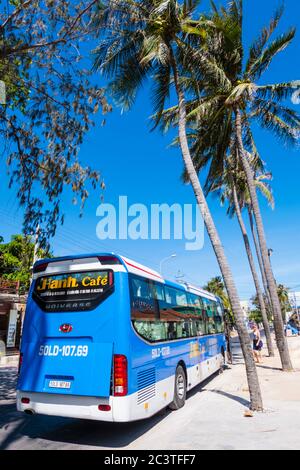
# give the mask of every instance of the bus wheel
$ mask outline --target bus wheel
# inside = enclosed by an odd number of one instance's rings
[[[186,398],[186,377],[185,372],[182,366],[180,365],[179,365],[176,370],[175,376],[174,397],[173,402],[168,406],[172,410],[176,410],[181,408],[184,406]]]

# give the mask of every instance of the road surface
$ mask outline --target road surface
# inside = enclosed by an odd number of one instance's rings
[[[268,400],[265,413],[256,414],[253,418],[244,418],[244,412],[248,406],[248,393],[244,367],[240,363],[241,357],[239,348],[236,344],[235,362],[239,363],[220,375],[216,375],[191,391],[188,395],[185,407],[177,411],[164,410],[148,420],[130,423],[107,423],[38,415],[30,416],[17,412],[14,403],[15,395],[16,367],[0,367],[0,449],[86,449],[104,449],[108,450],[121,449],[175,450],[202,449],[300,449],[300,396],[292,390],[299,390],[300,380],[300,372],[293,375],[285,375],[288,381],[295,383],[291,388],[292,393],[287,400],[270,396],[271,391],[278,388],[277,382],[272,387],[272,380],[282,381],[281,372],[272,365],[265,365],[260,369],[261,379]]]

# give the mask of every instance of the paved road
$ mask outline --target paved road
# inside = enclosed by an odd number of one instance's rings
[[[184,420],[185,412],[189,411],[193,413],[194,406],[198,406],[197,401],[203,390],[207,384],[213,384],[218,378],[218,374],[189,393],[186,407],[182,410],[175,412],[164,410],[147,420],[131,423],[108,423],[37,415],[29,416],[16,411],[15,405],[16,367],[1,367],[0,372],[0,449],[94,449],[148,448],[148,436],[154,448],[163,445],[161,439],[161,427],[165,428],[166,423],[180,417]],[[166,442],[166,449],[170,444]],[[169,435],[168,431],[163,433]],[[244,406],[249,402],[245,401]]]
[[[279,400],[270,393],[279,388],[278,381],[294,381],[294,388],[299,389],[300,379],[300,372],[296,374],[281,376],[276,368],[264,365],[260,370],[262,377],[262,384],[270,400],[266,402],[266,412],[257,414],[254,418],[244,418],[244,412],[248,405],[248,397],[247,384],[244,367],[240,363],[220,375],[216,375],[190,392],[184,409],[173,412],[165,410],[147,420],[126,424],[97,422],[37,415],[31,417],[16,411],[14,402],[16,374],[16,368],[12,367],[0,368],[0,449],[123,449],[174,450],[191,449],[300,449],[300,402],[297,396],[290,396],[289,401]],[[241,354],[237,344],[234,351],[235,364],[241,362]]]
[[[108,423],[37,415],[33,416],[28,416],[16,411],[14,399],[14,392],[16,377],[16,368],[0,368],[0,396],[3,398],[0,403],[0,449],[89,449],[93,448],[102,449],[117,449],[129,446],[147,434],[152,428],[156,428],[171,412],[165,409],[150,419],[133,423]]]

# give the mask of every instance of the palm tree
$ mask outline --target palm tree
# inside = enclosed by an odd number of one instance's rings
[[[231,331],[235,324],[234,317],[231,308],[229,299],[221,276],[218,276],[211,278],[203,288],[204,289],[212,293],[220,298],[223,304],[224,308],[224,330],[226,339],[227,353],[227,358],[229,363],[233,364],[233,360],[232,349],[230,339],[231,335]]]
[[[269,291],[266,277],[262,260],[261,255],[259,244],[257,238],[256,232],[253,219],[253,215],[251,206],[251,202],[247,205],[248,215],[250,226],[252,237],[254,243],[256,254],[260,269],[263,284],[266,298],[268,303],[269,311],[272,312],[272,306],[270,293]]]
[[[271,131],[285,142],[295,145],[298,141],[300,126],[300,117],[295,111],[282,104],[283,100],[291,96],[299,86],[299,81],[275,84],[261,85],[257,83],[275,56],[289,45],[295,34],[295,29],[291,29],[269,44],[270,37],[276,28],[283,13],[283,7],[277,11],[271,21],[251,47],[249,53],[249,58],[244,68],[244,59],[245,53],[242,42],[242,0],[234,0],[219,12],[213,4],[214,12],[209,27],[210,31],[204,54],[201,48],[202,38],[199,34],[197,43],[195,33],[189,43],[188,61],[184,65],[187,72],[191,73],[190,87],[193,91],[192,99],[186,104],[188,110],[187,121],[191,129],[188,135],[193,161],[198,172],[210,163],[205,189],[209,191],[217,176],[222,175],[232,141],[236,145],[238,157],[245,174],[250,195],[252,211],[255,221],[262,263],[267,282],[274,318],[274,327],[283,370],[288,371],[292,369],[275,281],[268,255],[268,249],[254,179],[254,172],[247,157],[247,150],[257,156],[256,149],[251,129],[251,123],[255,120],[263,127]],[[178,109],[174,108],[163,113],[164,126],[168,126],[178,120]]]
[[[222,302],[225,309],[229,311],[230,311],[230,301],[226,293],[225,287],[223,282],[221,276],[216,276],[212,278],[211,278],[203,288],[205,290],[212,293],[220,298]]]
[[[212,190],[218,190],[222,205],[227,200],[229,204],[227,214],[232,217],[235,214],[237,218],[242,234],[245,247],[249,264],[255,287],[260,308],[265,333],[269,356],[273,358],[274,352],[269,323],[264,299],[255,265],[255,263],[251,248],[247,231],[242,214],[242,209],[249,197],[244,172],[242,171],[233,155],[228,158],[223,176],[220,182],[217,182],[212,188]],[[263,181],[264,175],[257,175],[255,181],[257,185],[261,189],[263,193],[269,193]],[[269,174],[265,177],[269,178]]]
[[[284,323],[286,323],[286,314],[288,310],[291,310],[291,306],[289,298],[289,289],[285,286],[282,284],[278,284],[277,286],[277,290],[279,299],[281,306],[282,314]]]
[[[228,262],[191,157],[186,130],[186,114],[185,89],[180,75],[182,57],[187,57],[188,51],[185,46],[185,38],[187,34],[193,34],[196,26],[197,34],[201,31],[203,20],[197,21],[192,19],[198,1],[186,0],[180,5],[176,0],[146,0],[137,2],[132,0],[109,0],[107,4],[100,10],[95,21],[99,31],[100,39],[99,45],[95,50],[95,67],[111,79],[110,89],[116,100],[125,108],[129,108],[134,101],[137,91],[147,77],[153,78],[153,104],[157,125],[161,121],[165,102],[170,93],[170,86],[174,84],[178,110],[178,131],[180,147],[185,169],[188,175],[209,236],[221,270],[234,314],[244,357],[249,387],[251,408],[255,410],[262,410],[263,406],[257,372],[252,354],[251,341],[245,323],[237,291]]]

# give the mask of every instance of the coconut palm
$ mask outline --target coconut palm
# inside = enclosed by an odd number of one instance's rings
[[[197,0],[186,0],[182,3],[172,0],[145,0],[141,1],[125,0],[109,0],[99,11],[95,21],[99,31],[99,44],[95,51],[95,68],[111,79],[110,88],[112,94],[121,106],[129,108],[134,101],[138,90],[147,78],[152,80],[153,87],[152,92],[153,106],[156,117],[156,125],[160,123],[163,113],[166,98],[170,96],[170,87],[174,86],[178,116],[178,133],[180,147],[185,169],[188,175],[209,236],[218,261],[234,313],[245,362],[250,394],[251,407],[256,410],[262,410],[262,402],[256,367],[252,355],[251,341],[244,320],[235,283],[226,256],[191,157],[186,130],[186,112],[185,87],[181,74],[181,62],[183,57],[187,57],[188,52],[185,41],[186,35],[193,35],[196,27],[196,32],[205,37],[204,18],[194,20],[193,16],[197,6]]]
[[[282,311],[283,319],[284,323],[286,323],[286,315],[287,311],[291,310],[291,306],[289,298],[289,288],[288,288],[282,284],[278,284],[277,287],[278,296],[280,301]]]
[[[255,227],[253,219],[253,214],[250,195],[248,190],[246,186],[246,191],[243,195],[244,206],[247,208],[248,215],[251,233],[255,248],[256,255],[258,262],[259,266],[265,294],[265,299],[267,300],[269,312],[272,312],[272,307],[271,298],[264,269],[259,245],[257,237],[257,233]],[[271,187],[270,186],[267,181],[273,178],[270,173],[262,173],[260,174],[255,174],[254,180],[258,191],[262,194],[267,201],[269,206],[274,210],[274,199]]]
[[[253,215],[252,211],[251,204],[247,205],[248,215],[250,226],[252,237],[254,243],[255,249],[256,254],[260,269],[263,285],[264,286],[265,298],[266,298],[268,303],[269,311],[272,312],[272,308],[271,298],[264,269],[259,245],[253,219]],[[273,317],[273,313],[272,313],[272,317]]]
[[[208,26],[209,32],[205,52],[201,49],[202,37],[194,33],[189,43],[188,59],[184,64],[186,72],[191,73],[190,86],[193,90],[193,97],[187,104],[188,113],[187,121],[191,130],[188,135],[193,161],[198,172],[209,165],[205,189],[210,190],[216,178],[222,175],[232,141],[235,143],[239,160],[245,173],[251,201],[251,205],[256,227],[263,269],[267,282],[274,318],[274,327],[283,370],[288,371],[292,369],[275,281],[269,259],[266,238],[254,181],[254,172],[247,157],[247,149],[258,158],[250,124],[255,120],[263,127],[271,131],[284,142],[294,144],[298,142],[300,127],[300,116],[282,102],[291,96],[299,86],[300,81],[262,85],[258,83],[275,56],[287,47],[294,38],[295,32],[293,28],[270,43],[270,38],[277,26],[283,13],[283,8],[277,10],[269,25],[265,28],[250,48],[248,61],[244,61],[245,53],[242,42],[242,0],[234,0],[219,11],[213,4],[214,13]],[[164,126],[168,126],[178,120],[178,110],[174,108],[163,113]]]
[[[268,318],[262,290],[260,285],[259,278],[256,268],[246,227],[243,219],[242,210],[245,205],[245,201],[249,203],[249,193],[244,173],[233,156],[228,158],[223,176],[220,182],[216,182],[212,189],[218,191],[222,205],[223,203],[228,202],[227,214],[231,217],[236,215],[242,234],[248,260],[260,308],[265,333],[269,356],[274,357],[274,352]],[[269,179],[269,175],[260,174],[256,176],[255,182],[257,186],[262,190],[263,194],[270,194],[270,190],[265,185],[264,178]],[[247,155],[251,158],[250,154]]]
[[[231,343],[230,341],[231,333],[235,323],[231,308],[229,299],[221,276],[216,276],[211,278],[203,288],[204,289],[212,293],[220,298],[224,307],[224,330],[226,339],[227,351],[227,358],[229,363],[233,364],[233,359]]]
[[[225,290],[225,287],[223,282],[221,276],[216,276],[212,278],[211,278],[203,288],[203,289],[216,295],[222,300],[223,306],[224,306],[226,310],[230,310],[230,302]]]

